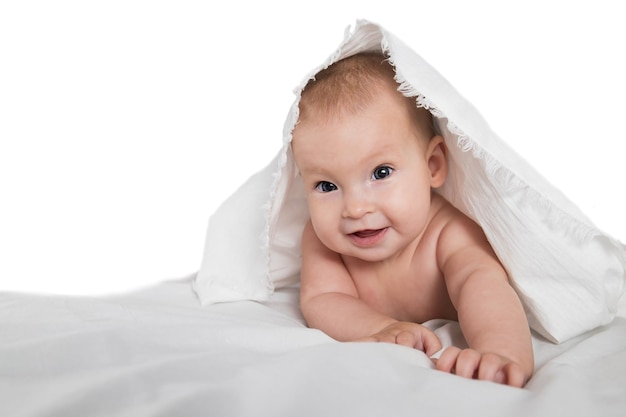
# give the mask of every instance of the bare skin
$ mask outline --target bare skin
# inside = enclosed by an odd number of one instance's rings
[[[321,329],[335,339],[343,341],[373,341],[394,343],[422,350],[429,356],[441,349],[441,343],[433,332],[419,324],[434,318],[458,320],[470,349],[447,348],[435,363],[437,369],[465,377],[492,381],[522,387],[533,373],[533,357],[530,333],[522,306],[503,269],[479,226],[456,209],[432,190],[442,185],[447,172],[445,144],[440,136],[422,138],[424,129],[417,129],[399,94],[394,89],[379,87],[379,98],[361,111],[330,119],[311,118],[299,124],[294,132],[293,152],[307,190],[311,219],[305,228],[302,239],[301,308],[309,326]]]

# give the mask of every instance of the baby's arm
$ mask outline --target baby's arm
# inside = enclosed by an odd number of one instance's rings
[[[373,309],[359,298],[357,290],[339,255],[325,247],[318,239],[309,221],[305,228],[302,240],[302,250],[303,258],[301,276],[300,302],[302,312],[309,326],[323,331],[338,341],[377,341],[395,343],[420,349],[430,356],[441,349],[441,344],[436,335],[430,330],[416,323],[400,322]]]
[[[436,363],[438,369],[467,377],[494,381],[516,386],[523,386],[533,373],[534,362],[530,331],[522,305],[517,295],[509,283],[507,275],[480,228],[468,218],[453,219],[442,231],[438,247],[437,257],[445,278],[450,297],[457,311],[460,326],[470,348],[463,351],[454,347],[446,349]]]

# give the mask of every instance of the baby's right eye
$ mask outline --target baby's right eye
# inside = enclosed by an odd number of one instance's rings
[[[321,182],[317,183],[316,188],[317,190],[323,193],[326,193],[337,190],[337,186],[334,184],[330,182],[324,181],[319,181]]]

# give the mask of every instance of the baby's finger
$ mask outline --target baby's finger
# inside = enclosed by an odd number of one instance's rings
[[[453,373],[457,358],[461,351],[458,347],[450,346],[444,350],[440,357],[439,357],[435,363],[436,369],[445,372],[449,373]]]
[[[395,337],[395,342],[396,344],[412,348],[416,348],[416,336],[412,332],[406,331],[400,331]]]
[[[485,354],[480,361],[477,377],[479,380],[494,381],[492,382],[504,383],[505,376],[503,370],[500,369],[503,367],[503,362],[501,358],[497,355],[491,354]]]
[[[506,382],[507,385],[520,388],[524,386],[526,377],[522,368],[518,364],[514,363],[509,363],[504,367],[503,372],[506,377],[506,381],[502,381],[503,383]]]
[[[419,349],[425,352],[427,356],[431,356],[436,353],[442,349],[442,345],[440,340],[438,336],[433,332],[425,328],[421,333],[421,339],[416,340],[415,348]]]
[[[456,362],[455,369],[455,374],[470,379],[474,378],[479,367],[481,359],[481,354],[473,349],[463,349],[459,354]]]

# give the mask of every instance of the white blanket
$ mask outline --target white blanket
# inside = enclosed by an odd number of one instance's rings
[[[593,416],[623,416],[626,409],[626,303],[622,300],[618,316],[611,324],[557,346],[535,336],[536,372],[524,390],[482,381],[469,380],[434,370],[423,352],[391,344],[341,343],[305,326],[297,306],[297,288],[281,288],[264,303],[246,301],[200,306],[191,286],[191,279],[167,282],[129,295],[95,298],[0,293],[0,415],[13,417],[156,416],[368,416]],[[445,343],[463,344],[457,324],[438,321],[430,323]]]

